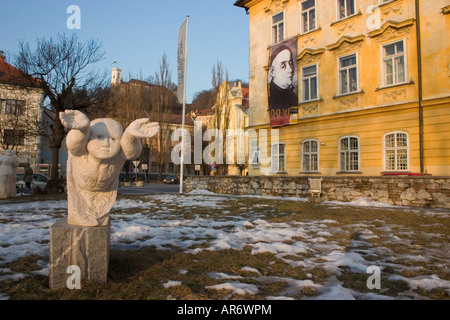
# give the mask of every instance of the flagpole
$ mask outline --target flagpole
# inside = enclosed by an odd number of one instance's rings
[[[186,89],[187,67],[187,59],[188,37],[188,32],[189,18],[189,14],[186,18],[186,38],[184,52],[184,66],[183,75],[184,73],[183,80],[183,98],[182,121],[182,142],[181,151],[180,174],[180,194],[184,193],[183,192],[184,176],[184,163],[185,141],[185,120],[186,114],[185,116],[186,102]]]

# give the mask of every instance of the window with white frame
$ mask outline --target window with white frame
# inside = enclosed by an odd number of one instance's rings
[[[351,55],[339,58],[339,94],[345,94],[355,92],[358,90],[358,85],[357,72],[358,74],[357,66],[357,62],[356,53]]]
[[[258,146],[257,141],[253,141],[251,142],[250,151],[250,160],[253,167],[255,168],[259,167],[260,161],[259,149]]]
[[[405,49],[404,40],[382,46],[383,66],[383,84],[387,86],[388,85],[392,85],[402,83],[406,81],[406,68]]]
[[[344,137],[340,139],[339,144],[340,171],[350,172],[353,171],[359,171],[359,139],[356,137]]]
[[[319,171],[319,143],[317,140],[311,139],[312,140],[307,140],[302,143],[302,171],[305,172],[315,172]]]
[[[275,43],[279,42],[284,40],[284,12],[279,13],[272,16],[272,42]]]
[[[316,29],[317,28],[316,17],[316,11],[315,0],[308,0],[301,3],[301,10],[302,32],[305,33]]]
[[[408,134],[403,132],[393,132],[385,135],[384,140],[384,146],[385,170],[390,171],[405,171],[409,169],[408,160],[409,147],[408,138]]]
[[[283,143],[274,143],[276,144],[272,144],[271,153],[271,169],[272,173],[286,172],[285,171],[286,167],[285,164],[286,156],[285,151],[285,144]]]
[[[355,14],[356,11],[355,6],[355,0],[338,0],[338,19],[342,19]]]
[[[313,65],[311,66],[303,67],[302,70],[302,101],[308,101],[318,99],[318,78],[317,65]]]

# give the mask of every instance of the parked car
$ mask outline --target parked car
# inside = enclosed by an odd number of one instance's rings
[[[46,186],[49,179],[46,175],[38,173],[34,173],[33,176],[33,180],[31,183],[31,189],[35,189],[38,187],[43,190]],[[23,180],[23,174],[17,174],[16,183],[16,189],[25,188],[25,183]]]
[[[174,175],[170,175],[166,176],[163,180],[163,183],[166,184],[178,184],[179,182],[178,177]]]

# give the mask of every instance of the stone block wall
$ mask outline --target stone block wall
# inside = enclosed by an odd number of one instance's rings
[[[450,209],[450,176],[437,177],[429,176],[362,176],[358,177],[350,176],[325,176],[321,177],[312,177],[322,179],[322,193],[319,200],[334,200],[348,202],[364,198],[392,205]],[[220,194],[275,196],[310,198],[308,177],[304,176],[190,176],[185,179],[186,193],[195,190],[206,190]]]

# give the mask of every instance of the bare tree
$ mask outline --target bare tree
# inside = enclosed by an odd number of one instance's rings
[[[212,89],[208,90],[204,90],[195,94],[192,101],[191,110],[189,111],[195,111],[208,109],[212,106],[214,105],[216,96],[214,95],[214,91],[215,90]]]
[[[61,123],[58,114],[68,109],[86,110],[92,107],[98,107],[103,104],[102,100],[106,98],[107,89],[99,90],[106,87],[106,77],[90,67],[105,58],[101,43],[97,40],[91,39],[84,43],[79,42],[75,34],[69,37],[64,34],[59,34],[55,39],[38,38],[35,50],[31,50],[30,45],[22,41],[19,44],[20,51],[16,57],[16,66],[37,81],[50,102],[47,107],[52,110],[54,115],[51,126],[51,136],[50,147],[52,151],[52,165],[50,175],[51,179],[58,179],[59,150],[66,135],[65,130]]]
[[[147,115],[151,108],[151,103],[152,85],[142,80],[142,74],[138,79],[134,79],[120,85],[115,85],[111,87],[110,92],[108,116],[118,121],[125,129],[134,120],[147,117]],[[129,172],[131,168],[131,161],[127,160],[124,165],[125,173],[125,178],[129,181]]]
[[[212,122],[215,130],[216,128],[222,137],[223,164],[217,166],[218,171],[225,175],[228,173],[228,166],[225,160],[227,159],[226,148],[226,135],[229,124],[231,111],[229,93],[228,71],[224,71],[222,64],[218,61],[213,67],[212,72],[212,83],[215,100],[213,106],[214,114]]]
[[[158,182],[162,182],[162,170],[164,164],[170,161],[171,147],[171,137],[172,129],[171,120],[173,107],[176,103],[176,98],[172,91],[173,87],[169,65],[166,54],[164,54],[160,63],[159,69],[155,74],[155,85],[153,88],[151,103],[151,120],[159,123],[160,127],[160,131],[155,140],[153,140],[152,152],[156,159],[158,171]]]
[[[151,87],[140,81],[133,80],[125,84],[118,86],[112,86],[110,93],[110,105],[109,116],[121,123],[124,128],[128,126],[132,122],[137,119],[146,117],[146,112],[149,112],[151,108]]]

